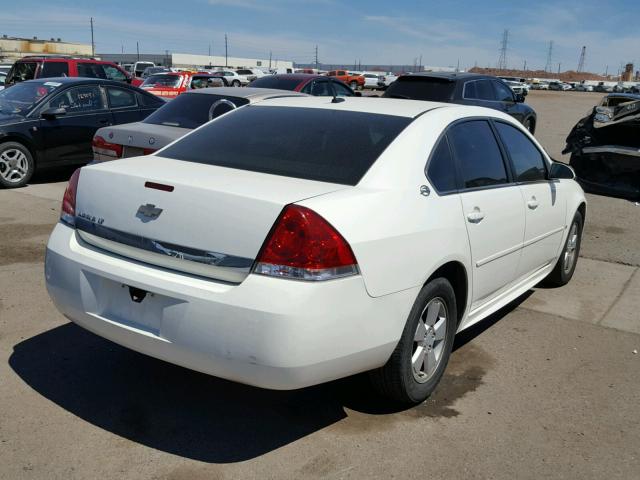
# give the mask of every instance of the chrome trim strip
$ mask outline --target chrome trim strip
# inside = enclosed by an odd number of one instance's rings
[[[252,259],[180,246],[123,232],[96,224],[76,216],[76,227],[79,237],[88,244],[106,251],[135,260],[170,269],[232,283],[241,283],[250,272],[253,263]]]
[[[632,156],[640,157],[640,150],[632,147],[628,147],[612,145],[602,145],[604,146],[588,147],[583,147],[583,153],[613,153]]]

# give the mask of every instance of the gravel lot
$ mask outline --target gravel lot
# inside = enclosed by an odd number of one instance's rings
[[[582,257],[572,283],[560,290],[535,289],[507,308],[459,336],[451,364],[436,394],[421,406],[402,411],[389,410],[371,392],[362,378],[357,377],[295,392],[271,392],[238,385],[190,371],[131,352],[80,329],[59,315],[49,300],[43,281],[44,244],[57,218],[66,172],[37,179],[29,188],[0,192],[0,371],[0,479],[45,478],[162,479],[281,478],[461,478],[470,479],[609,478],[636,479],[640,470],[640,355],[633,352],[640,349],[640,207],[631,202],[590,195]],[[532,91],[527,100],[538,111],[538,137],[557,160],[570,127],[600,98],[600,94]]]

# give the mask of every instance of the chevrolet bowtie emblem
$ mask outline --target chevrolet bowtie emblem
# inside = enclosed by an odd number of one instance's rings
[[[142,220],[142,221],[146,221],[153,220],[159,217],[163,210],[164,209],[158,208],[152,204],[145,204],[147,205],[142,205],[138,208],[136,216]]]

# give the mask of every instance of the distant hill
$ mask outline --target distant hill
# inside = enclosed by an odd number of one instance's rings
[[[560,73],[548,72],[541,70],[503,70],[488,68],[473,67],[468,72],[497,76],[508,76],[528,78],[546,78],[559,79],[566,82],[576,82],[584,80],[606,81],[611,79],[604,76],[588,72],[565,71]]]

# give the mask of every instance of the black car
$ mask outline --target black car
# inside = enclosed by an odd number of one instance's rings
[[[492,76],[467,73],[416,73],[401,76],[387,88],[382,97],[395,98],[401,98],[487,107],[505,112],[518,120],[533,134],[538,120],[535,111],[529,106],[524,103],[524,96],[514,93],[508,85],[502,80]]]
[[[163,105],[165,101],[136,87],[119,82],[102,79],[64,77],[60,78],[46,78],[21,82],[0,91],[0,188],[20,187],[27,183],[36,169],[74,164],[85,163],[92,159],[92,140],[95,132],[99,127],[140,121]]]

